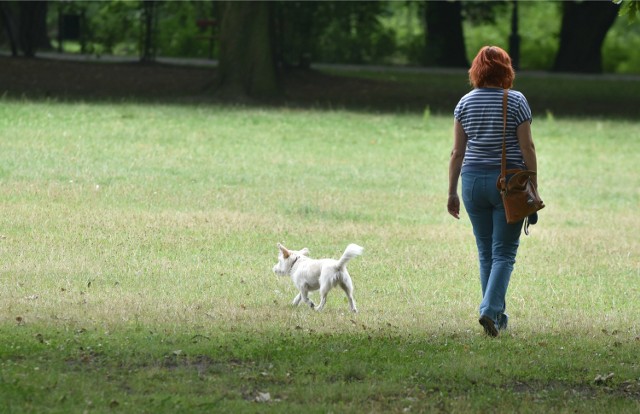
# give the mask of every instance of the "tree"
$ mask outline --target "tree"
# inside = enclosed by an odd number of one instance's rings
[[[616,4],[621,4],[619,15],[622,16],[626,15],[628,19],[629,23],[635,22],[639,13],[640,15],[640,0],[612,0]]]
[[[48,37],[46,24],[48,7],[46,1],[25,1],[19,3],[20,12],[19,35],[19,42],[25,56],[30,57],[35,56],[37,48],[51,49],[51,45]]]
[[[272,3],[259,1],[247,1],[243,2],[227,1],[220,4],[222,17],[220,32],[220,52],[217,85],[217,93],[226,98],[269,98],[276,97],[280,92],[274,56],[272,33]]]
[[[151,62],[155,61],[156,55],[156,41],[155,43],[157,28],[157,2],[154,0],[142,1],[142,6],[141,15],[143,31],[142,42],[140,49],[140,60],[143,62]]]
[[[34,57],[37,49],[43,49],[50,50],[52,47],[48,36],[46,23],[47,17],[48,6],[46,1],[22,1],[20,2],[3,2],[0,6],[0,10],[2,14],[2,19],[11,47],[13,56],[17,56],[19,48],[26,57]]]
[[[11,47],[13,58],[18,56],[17,25],[12,16],[13,16],[10,8],[10,4],[7,2],[0,2],[0,12],[2,15],[2,19],[4,28]]]
[[[602,55],[601,50],[606,34],[613,24],[617,16],[619,6],[608,1],[588,1],[580,2],[573,1],[563,3],[563,13],[560,36],[560,43],[554,66],[555,71],[569,72],[598,73],[602,72]]]
[[[275,48],[278,65],[285,67],[295,67],[309,69],[318,36],[318,26],[325,26],[320,10],[324,5],[318,2],[304,1],[283,1],[277,3],[275,14]]]
[[[280,1],[275,4],[276,16],[276,31],[278,64],[287,67],[295,66],[308,69],[312,60],[327,62],[356,63],[360,64],[379,63],[397,51],[394,30],[386,27],[381,23],[381,17],[389,13],[389,4],[381,1],[344,1],[340,2],[332,1],[317,2],[303,1]]]
[[[430,66],[453,67],[468,67],[468,62],[466,56],[466,52],[463,34],[462,19],[462,6],[460,1],[425,1],[426,34],[426,65]]]
[[[512,64],[515,70],[519,69],[520,65],[520,41],[521,39],[518,32],[519,23],[518,8],[518,0],[513,0],[512,12],[511,17],[511,33],[509,37],[509,53],[512,60]]]

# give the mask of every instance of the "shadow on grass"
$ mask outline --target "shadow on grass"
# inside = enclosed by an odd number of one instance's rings
[[[493,339],[474,332],[445,335],[394,333],[390,330],[347,333],[322,333],[297,327],[276,332],[260,332],[215,330],[197,334],[144,327],[126,328],[55,329],[27,325],[13,327],[1,326],[0,360],[3,370],[0,385],[0,401],[15,411],[46,409],[79,411],[82,407],[99,411],[118,408],[126,411],[169,412],[173,410],[199,412],[213,408],[225,411],[279,412],[304,408],[313,412],[389,412],[437,410],[475,412],[500,411],[592,411],[633,412],[640,404],[640,383],[634,363],[637,345],[632,338],[617,338],[613,345],[608,335],[578,336],[569,333],[531,337],[516,334]],[[606,379],[597,381],[601,373]]]
[[[94,102],[139,102],[181,104],[224,104],[229,103],[215,98],[214,88],[215,68],[154,64],[72,61],[0,57],[0,93],[7,99],[47,100]],[[389,69],[366,70],[354,68],[324,67],[320,70],[290,70],[283,76],[281,97],[270,101],[242,101],[233,103],[251,106],[284,107],[326,109],[345,109],[361,111],[423,113],[427,107],[431,113],[449,115],[462,95],[470,90],[465,70],[396,71]],[[526,94],[536,117],[542,115],[636,119],[640,116],[640,77],[578,76],[522,73],[517,76],[515,88]]]

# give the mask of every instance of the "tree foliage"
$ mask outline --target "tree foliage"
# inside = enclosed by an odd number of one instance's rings
[[[309,59],[316,61],[332,62],[371,63],[380,62],[395,51],[395,32],[381,23],[380,17],[388,13],[386,2],[375,1],[351,2],[328,2],[282,1],[277,3],[276,22],[277,38],[282,61],[286,65],[305,66]]]
[[[140,6],[137,2],[114,1],[109,1],[105,2],[90,2],[86,3],[88,20],[86,27],[87,32],[85,35],[90,40],[88,53],[105,54],[113,54],[117,46],[123,43],[123,39],[138,39],[140,28],[139,20]],[[131,42],[127,49],[130,52],[136,53],[137,42]]]
[[[278,68],[307,67],[313,62],[376,64],[442,65],[442,58],[453,58],[454,47],[442,46],[456,37],[451,31],[453,24],[445,24],[439,31],[445,34],[428,33],[441,21],[434,8],[461,4],[462,38],[455,41],[455,45],[464,44],[463,57],[468,62],[482,45],[495,44],[507,48],[510,31],[510,17],[513,1],[478,2],[474,1],[441,2],[423,1],[364,1],[360,2],[279,0],[271,3],[274,60]],[[144,30],[142,1],[107,0],[101,1],[73,1],[43,2],[48,5],[47,25],[41,33],[49,34],[54,47],[58,48],[57,35],[60,14],[81,15],[83,19],[81,39],[64,41],[63,48],[65,52],[136,56],[140,54]],[[157,56],[220,58],[221,1],[156,1],[155,28],[152,34]],[[520,2],[521,69],[552,70],[559,49],[564,2]],[[620,14],[627,17],[608,32],[602,47],[603,67],[608,71],[638,72],[640,57],[640,35],[636,26],[628,23],[637,20],[640,12],[640,0],[621,0]],[[5,1],[0,3],[2,14],[0,37],[0,46],[24,54],[25,48],[20,44],[21,8],[29,8],[31,2]],[[47,46],[45,41],[35,43],[35,49],[27,49],[32,55]],[[213,25],[199,28],[197,21],[212,21]],[[457,58],[458,65],[464,66],[463,59]]]
[[[630,23],[636,22],[638,14],[640,16],[640,0],[615,0],[614,3],[621,4],[619,15],[622,16],[627,16]]]

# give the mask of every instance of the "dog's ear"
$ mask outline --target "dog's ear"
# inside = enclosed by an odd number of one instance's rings
[[[278,242],[278,247],[282,253],[285,260],[286,259],[290,256],[290,253],[288,249],[279,243]]]
[[[310,253],[309,249],[306,247],[304,248],[300,251],[300,253],[301,255],[306,256],[308,257]]]

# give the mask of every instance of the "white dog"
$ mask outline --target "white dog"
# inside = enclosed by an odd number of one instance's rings
[[[305,248],[299,251],[289,250],[278,242],[279,253],[278,262],[273,268],[273,272],[281,276],[290,275],[294,284],[300,292],[293,301],[292,305],[298,305],[302,300],[310,306],[318,311],[322,310],[326,302],[326,296],[330,289],[338,285],[345,291],[352,311],[357,312],[356,305],[353,296],[353,284],[350,276],[346,268],[347,263],[353,258],[362,255],[364,248],[355,244],[349,244],[339,260],[331,259],[313,259],[308,257],[309,249]],[[308,297],[308,292],[320,289],[321,303],[316,308],[314,304]]]

